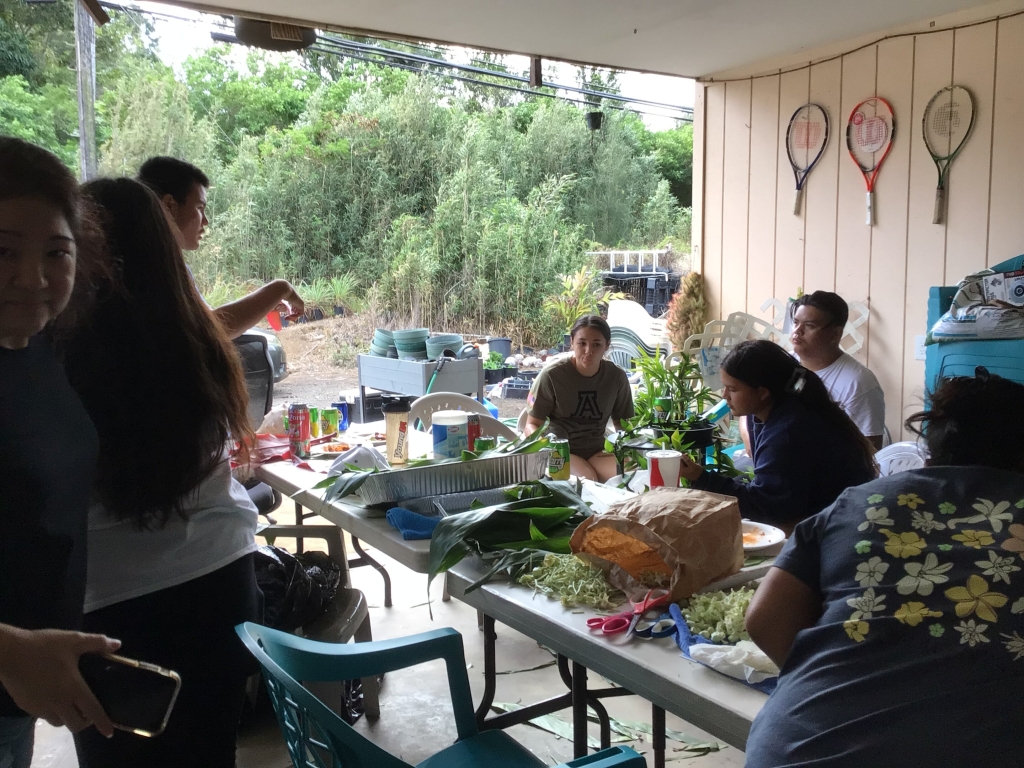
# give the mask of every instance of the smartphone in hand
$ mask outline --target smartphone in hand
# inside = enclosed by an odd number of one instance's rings
[[[181,680],[177,673],[158,666],[113,654],[83,654],[79,662],[79,669],[84,679],[116,728],[146,737],[158,736],[165,729],[180,688]]]

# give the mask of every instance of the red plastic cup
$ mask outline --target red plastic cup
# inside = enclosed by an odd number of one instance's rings
[[[276,311],[271,311],[266,315],[266,319],[274,331],[281,331],[283,327],[280,315],[280,313]]]

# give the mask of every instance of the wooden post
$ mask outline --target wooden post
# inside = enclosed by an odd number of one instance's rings
[[[82,2],[76,2],[74,19],[77,62],[77,76],[80,166],[80,176],[83,183],[97,176],[97,152],[95,138],[95,21]]]

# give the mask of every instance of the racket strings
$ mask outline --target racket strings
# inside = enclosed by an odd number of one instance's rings
[[[941,160],[950,157],[958,150],[965,140],[973,120],[973,103],[969,98],[965,100],[958,98],[958,94],[950,93],[948,99],[944,101],[935,100],[927,109],[924,121],[926,142],[932,155]]]

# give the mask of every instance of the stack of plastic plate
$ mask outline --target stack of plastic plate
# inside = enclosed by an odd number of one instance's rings
[[[382,329],[376,329],[370,345],[370,351],[371,355],[384,357],[389,355],[390,348],[393,347],[394,343],[392,332]]]
[[[426,344],[427,355],[429,360],[436,360],[442,356],[446,351],[456,356],[463,345],[463,337],[459,334],[438,334],[427,339]]]
[[[393,332],[394,343],[400,360],[428,360],[426,342],[429,336],[429,330],[425,328],[409,329]]]

